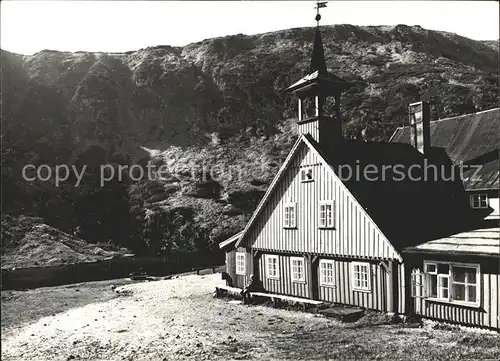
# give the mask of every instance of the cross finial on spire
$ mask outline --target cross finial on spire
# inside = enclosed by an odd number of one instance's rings
[[[321,20],[321,16],[319,10],[321,8],[325,8],[327,3],[328,2],[321,2],[318,0],[316,3],[316,7],[317,13],[315,19],[317,23],[318,28],[319,26],[319,21]]]

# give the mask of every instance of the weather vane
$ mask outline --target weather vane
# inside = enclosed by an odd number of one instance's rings
[[[321,16],[319,12],[319,9],[322,8],[326,8],[326,6],[327,2],[321,2],[317,1],[315,9],[317,10],[317,14],[315,18],[315,19],[317,23],[318,28],[319,26],[319,21],[321,20]]]

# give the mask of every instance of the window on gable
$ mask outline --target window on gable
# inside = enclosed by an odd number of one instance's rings
[[[363,262],[351,262],[352,278],[352,286],[354,290],[359,290],[368,291],[371,289],[370,274],[370,264]]]
[[[304,258],[302,257],[292,257],[290,258],[291,264],[291,278],[292,282],[305,282],[305,265]]]
[[[321,201],[319,205],[319,227],[322,228],[332,228],[335,226],[334,213],[335,208],[334,205],[334,201]]]
[[[488,198],[487,194],[472,194],[471,196],[470,194],[470,199],[471,207],[477,209],[481,209],[488,208],[489,204],[488,203]]]
[[[272,278],[277,279],[279,278],[278,256],[274,255],[266,255],[266,273],[268,278]]]
[[[476,264],[463,264],[440,262],[434,262],[424,261],[424,273],[421,275],[423,279],[421,282],[424,288],[418,294],[412,294],[413,297],[422,297],[434,300],[478,306],[480,302],[479,292],[480,284],[480,266]],[[412,279],[412,283],[418,282]],[[417,286],[412,285],[412,288]]]
[[[334,261],[332,260],[320,260],[319,264],[320,270],[320,285],[327,286],[334,286]]]
[[[313,168],[311,167],[306,167],[301,169],[301,182],[308,182],[313,181]]]
[[[239,275],[245,275],[246,273],[246,266],[245,262],[246,258],[246,254],[242,252],[237,252],[236,255],[236,274]]]
[[[296,204],[294,203],[285,203],[284,208],[284,228],[295,228],[296,226]]]

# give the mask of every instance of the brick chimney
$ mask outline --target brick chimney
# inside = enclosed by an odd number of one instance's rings
[[[423,154],[426,155],[431,145],[430,138],[430,108],[429,103],[424,101],[419,101],[421,102],[416,102],[409,105],[409,119],[411,130],[410,141],[412,145],[419,151]]]

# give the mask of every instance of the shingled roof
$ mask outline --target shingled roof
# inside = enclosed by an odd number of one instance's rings
[[[500,236],[498,231],[498,227],[489,227],[470,230],[431,241],[412,247],[406,248],[405,253],[428,253],[443,254],[447,255],[454,254],[476,255],[487,256],[498,258],[500,255]]]
[[[344,183],[396,248],[401,249],[408,246],[420,243],[424,240],[436,239],[459,231],[470,222],[474,222],[483,216],[470,211],[468,197],[464,190],[464,186],[444,148],[431,147],[426,157],[409,144],[366,142],[355,140],[345,140],[341,149],[337,153],[330,149],[322,149],[321,151],[327,161],[341,178],[339,167],[349,165],[353,170],[357,167],[361,170],[371,167],[378,170],[370,176],[373,181],[364,176],[343,179]],[[435,165],[440,171],[435,177],[431,173],[426,177],[423,170],[426,163]],[[398,171],[405,173],[404,177],[398,177]],[[419,165],[419,168],[411,170],[413,165]],[[441,177],[446,171],[446,180]],[[409,178],[410,172],[415,179]]]
[[[430,148],[428,156],[424,157],[420,152],[408,144],[372,143],[355,140],[345,140],[337,150],[323,148],[308,134],[300,136],[283,165],[243,232],[236,235],[220,245],[222,249],[233,243],[239,244],[264,205],[289,164],[296,150],[302,142],[318,155],[325,165],[333,170],[384,234],[396,248],[401,250],[406,247],[459,232],[471,222],[484,217],[470,210],[469,202],[459,175],[443,180],[441,171],[436,178],[431,176],[427,179],[421,175],[424,162],[429,162],[443,169],[454,172],[451,161],[443,148]],[[352,170],[374,167],[378,170],[378,174],[374,175],[376,179],[368,179],[361,170],[360,176],[345,177],[340,168],[346,166]],[[422,165],[412,173],[415,178],[419,177],[421,180],[411,179],[406,175],[412,165]],[[405,175],[401,180],[396,173],[396,167],[400,167]]]
[[[480,112],[430,122],[430,128],[431,146],[444,148],[454,164],[462,163],[472,165],[476,164],[483,166],[475,179],[465,178],[464,183],[467,190],[488,189],[499,189],[499,164],[498,166],[500,143],[500,107]],[[412,129],[408,126],[397,128],[390,140],[391,143],[410,143],[410,133]],[[473,174],[471,169],[466,175]]]

